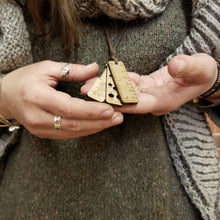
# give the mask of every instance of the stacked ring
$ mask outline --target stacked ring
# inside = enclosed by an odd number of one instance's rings
[[[62,117],[61,116],[55,115],[54,118],[54,128],[58,130],[61,130],[63,128],[61,127]]]
[[[70,69],[69,64],[67,64],[62,68],[61,72],[61,76],[63,80],[66,80],[68,78]]]

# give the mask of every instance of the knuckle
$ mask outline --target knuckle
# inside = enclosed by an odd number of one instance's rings
[[[21,89],[21,95],[23,103],[27,103],[31,104],[30,103],[34,104],[35,102],[35,104],[39,102],[40,96],[39,92],[36,92],[34,87],[30,88],[30,85],[25,85],[27,86],[23,86]]]
[[[70,118],[71,116],[71,112],[73,111],[69,106],[67,103],[65,103],[61,106],[60,106],[58,110],[60,116],[61,114],[61,116],[65,115],[65,117]]]
[[[25,113],[23,117],[24,124],[30,129],[35,129],[39,127],[40,124],[41,126],[40,120],[37,119],[34,115],[29,113]]]
[[[83,71],[84,70],[83,66],[84,68],[84,65],[74,64],[69,66],[71,67],[70,68],[73,72],[78,73]]]
[[[97,112],[96,112],[92,109],[87,112],[88,118],[92,118],[97,116]]]
[[[48,73],[51,72],[57,71],[56,70],[56,64],[55,66],[56,62],[49,60],[43,60],[45,61],[42,61],[39,63],[43,66],[41,66],[45,71],[46,69]]]
[[[70,130],[76,132],[77,132],[81,131],[81,124],[79,120],[72,120],[70,124]]]
[[[49,67],[53,65],[54,63],[54,61],[49,60],[45,60],[40,63],[45,67]]]
[[[67,117],[67,118],[71,118],[74,114],[74,109],[70,103],[71,103],[71,97],[69,96],[67,96],[61,105],[59,105],[58,109],[58,113],[59,115]]]

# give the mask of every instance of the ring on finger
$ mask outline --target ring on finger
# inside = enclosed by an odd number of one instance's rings
[[[62,68],[61,72],[61,76],[63,80],[66,80],[68,78],[69,74],[70,68],[69,64],[67,64]]]
[[[62,128],[61,124],[62,120],[62,117],[57,115],[55,115],[54,118],[54,128],[57,130],[61,130]]]

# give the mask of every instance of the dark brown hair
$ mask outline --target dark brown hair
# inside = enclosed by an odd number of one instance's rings
[[[42,35],[51,37],[53,36],[57,36],[61,38],[62,43],[64,50],[68,50],[68,49],[73,42],[76,47],[79,45],[79,34],[82,27],[81,22],[74,5],[73,0],[27,0],[27,6],[34,21],[37,27]],[[46,28],[46,20],[48,25]]]

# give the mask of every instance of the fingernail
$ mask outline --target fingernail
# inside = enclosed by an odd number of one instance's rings
[[[101,115],[104,119],[105,118],[111,117],[113,113],[113,110],[109,109],[104,111],[101,113]]]
[[[186,66],[186,62],[184,60],[180,59],[179,59],[177,63],[178,67],[178,69],[176,73],[176,75],[178,75],[184,70]]]
[[[122,123],[123,119],[123,117],[121,113],[115,113],[114,119],[113,120],[113,124],[116,124],[114,125]]]

